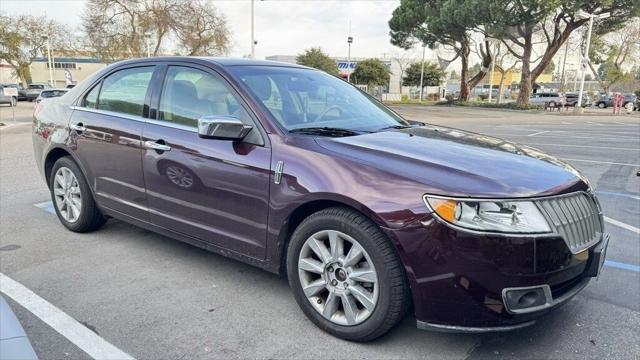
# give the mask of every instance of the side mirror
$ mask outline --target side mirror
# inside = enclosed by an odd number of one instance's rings
[[[244,124],[237,118],[230,116],[217,116],[203,116],[198,119],[198,135],[202,138],[228,140],[233,140],[238,141],[243,139],[252,130],[252,126]]]

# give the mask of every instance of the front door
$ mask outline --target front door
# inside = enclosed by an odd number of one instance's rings
[[[98,203],[102,206],[146,222],[148,218],[142,169],[142,149],[141,136],[145,121],[143,112],[148,89],[155,67],[151,66],[139,66],[120,69],[114,71],[98,82],[88,91],[77,105],[70,121],[72,143],[70,144],[83,167],[88,181],[94,192]]]
[[[147,122],[143,131],[143,140],[146,147],[143,158],[144,175],[151,221],[157,225],[211,244],[259,259],[264,259],[266,242],[271,149],[265,145],[264,138],[240,98],[218,74],[205,68],[176,65],[167,66],[159,97],[154,94],[155,119]],[[241,142],[200,138],[196,132],[197,118],[210,115],[233,116],[254,127],[250,134]]]

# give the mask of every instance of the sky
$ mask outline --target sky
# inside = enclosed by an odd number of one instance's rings
[[[296,55],[311,47],[319,46],[332,56],[346,58],[348,49],[347,38],[351,22],[351,34],[354,39],[351,49],[351,57],[378,57],[383,58],[401,54],[405,51],[390,44],[388,22],[394,9],[400,4],[398,0],[255,0],[255,9],[256,57],[261,58],[271,55]],[[85,4],[83,0],[0,0],[0,11],[9,15],[27,14],[47,16],[76,29],[80,26],[80,15]],[[232,47],[229,56],[240,57],[250,53],[250,0],[214,0],[213,5],[226,16],[232,36]],[[420,49],[410,50],[410,57],[417,57],[421,55]],[[435,60],[435,55],[429,51],[426,58]]]

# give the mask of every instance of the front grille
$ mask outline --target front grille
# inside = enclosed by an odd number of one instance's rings
[[[593,245],[599,241],[603,231],[602,217],[596,202],[597,200],[587,193],[582,192],[562,196],[538,199],[536,203],[553,230],[563,238],[572,253],[576,254]]]

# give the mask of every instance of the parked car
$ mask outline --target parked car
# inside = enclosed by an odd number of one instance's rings
[[[565,96],[566,101],[565,106],[571,107],[575,107],[578,103],[579,93],[566,93]],[[592,105],[591,99],[588,95],[583,93],[581,107],[588,107]]]
[[[62,96],[67,93],[70,89],[63,88],[61,89],[48,89],[42,90],[40,94],[36,100],[36,103],[40,103],[43,100],[49,98],[58,97]]]
[[[110,216],[285,276],[303,313],[323,330],[343,339],[367,341],[385,334],[412,308],[420,329],[475,332],[512,330],[532,324],[539,316],[567,302],[599,274],[610,237],[604,233],[602,212],[588,180],[569,164],[534,149],[498,139],[446,127],[412,124],[352,85],[320,71],[298,65],[255,60],[177,57],[121,61],[98,72],[61,97],[42,102],[34,113],[34,148],[37,165],[48,185],[59,221],[72,232],[97,231]]]
[[[595,106],[602,108],[612,107],[613,105],[613,97],[608,96],[604,96],[595,102]],[[628,94],[624,94],[624,98],[623,107],[625,107],[629,103],[634,103],[637,99],[635,95],[636,94],[626,93]]]
[[[535,93],[531,95],[530,100],[529,99],[530,104],[547,104],[552,107],[561,104],[566,103],[565,99],[560,93],[552,92],[538,92],[540,93]]]
[[[26,93],[27,100],[31,102],[36,100],[42,91],[42,90],[46,89],[50,89],[51,87],[49,84],[45,83],[31,83],[33,84],[29,84]]]
[[[6,95],[3,89],[13,87],[7,84],[0,84],[0,104],[4,104],[8,105],[12,107],[15,107],[17,103],[17,96]]]
[[[0,86],[12,87],[17,89],[18,93],[17,99],[15,100],[22,101],[27,99],[26,95],[26,91],[22,86],[21,84],[9,83],[7,84],[0,84]]]

